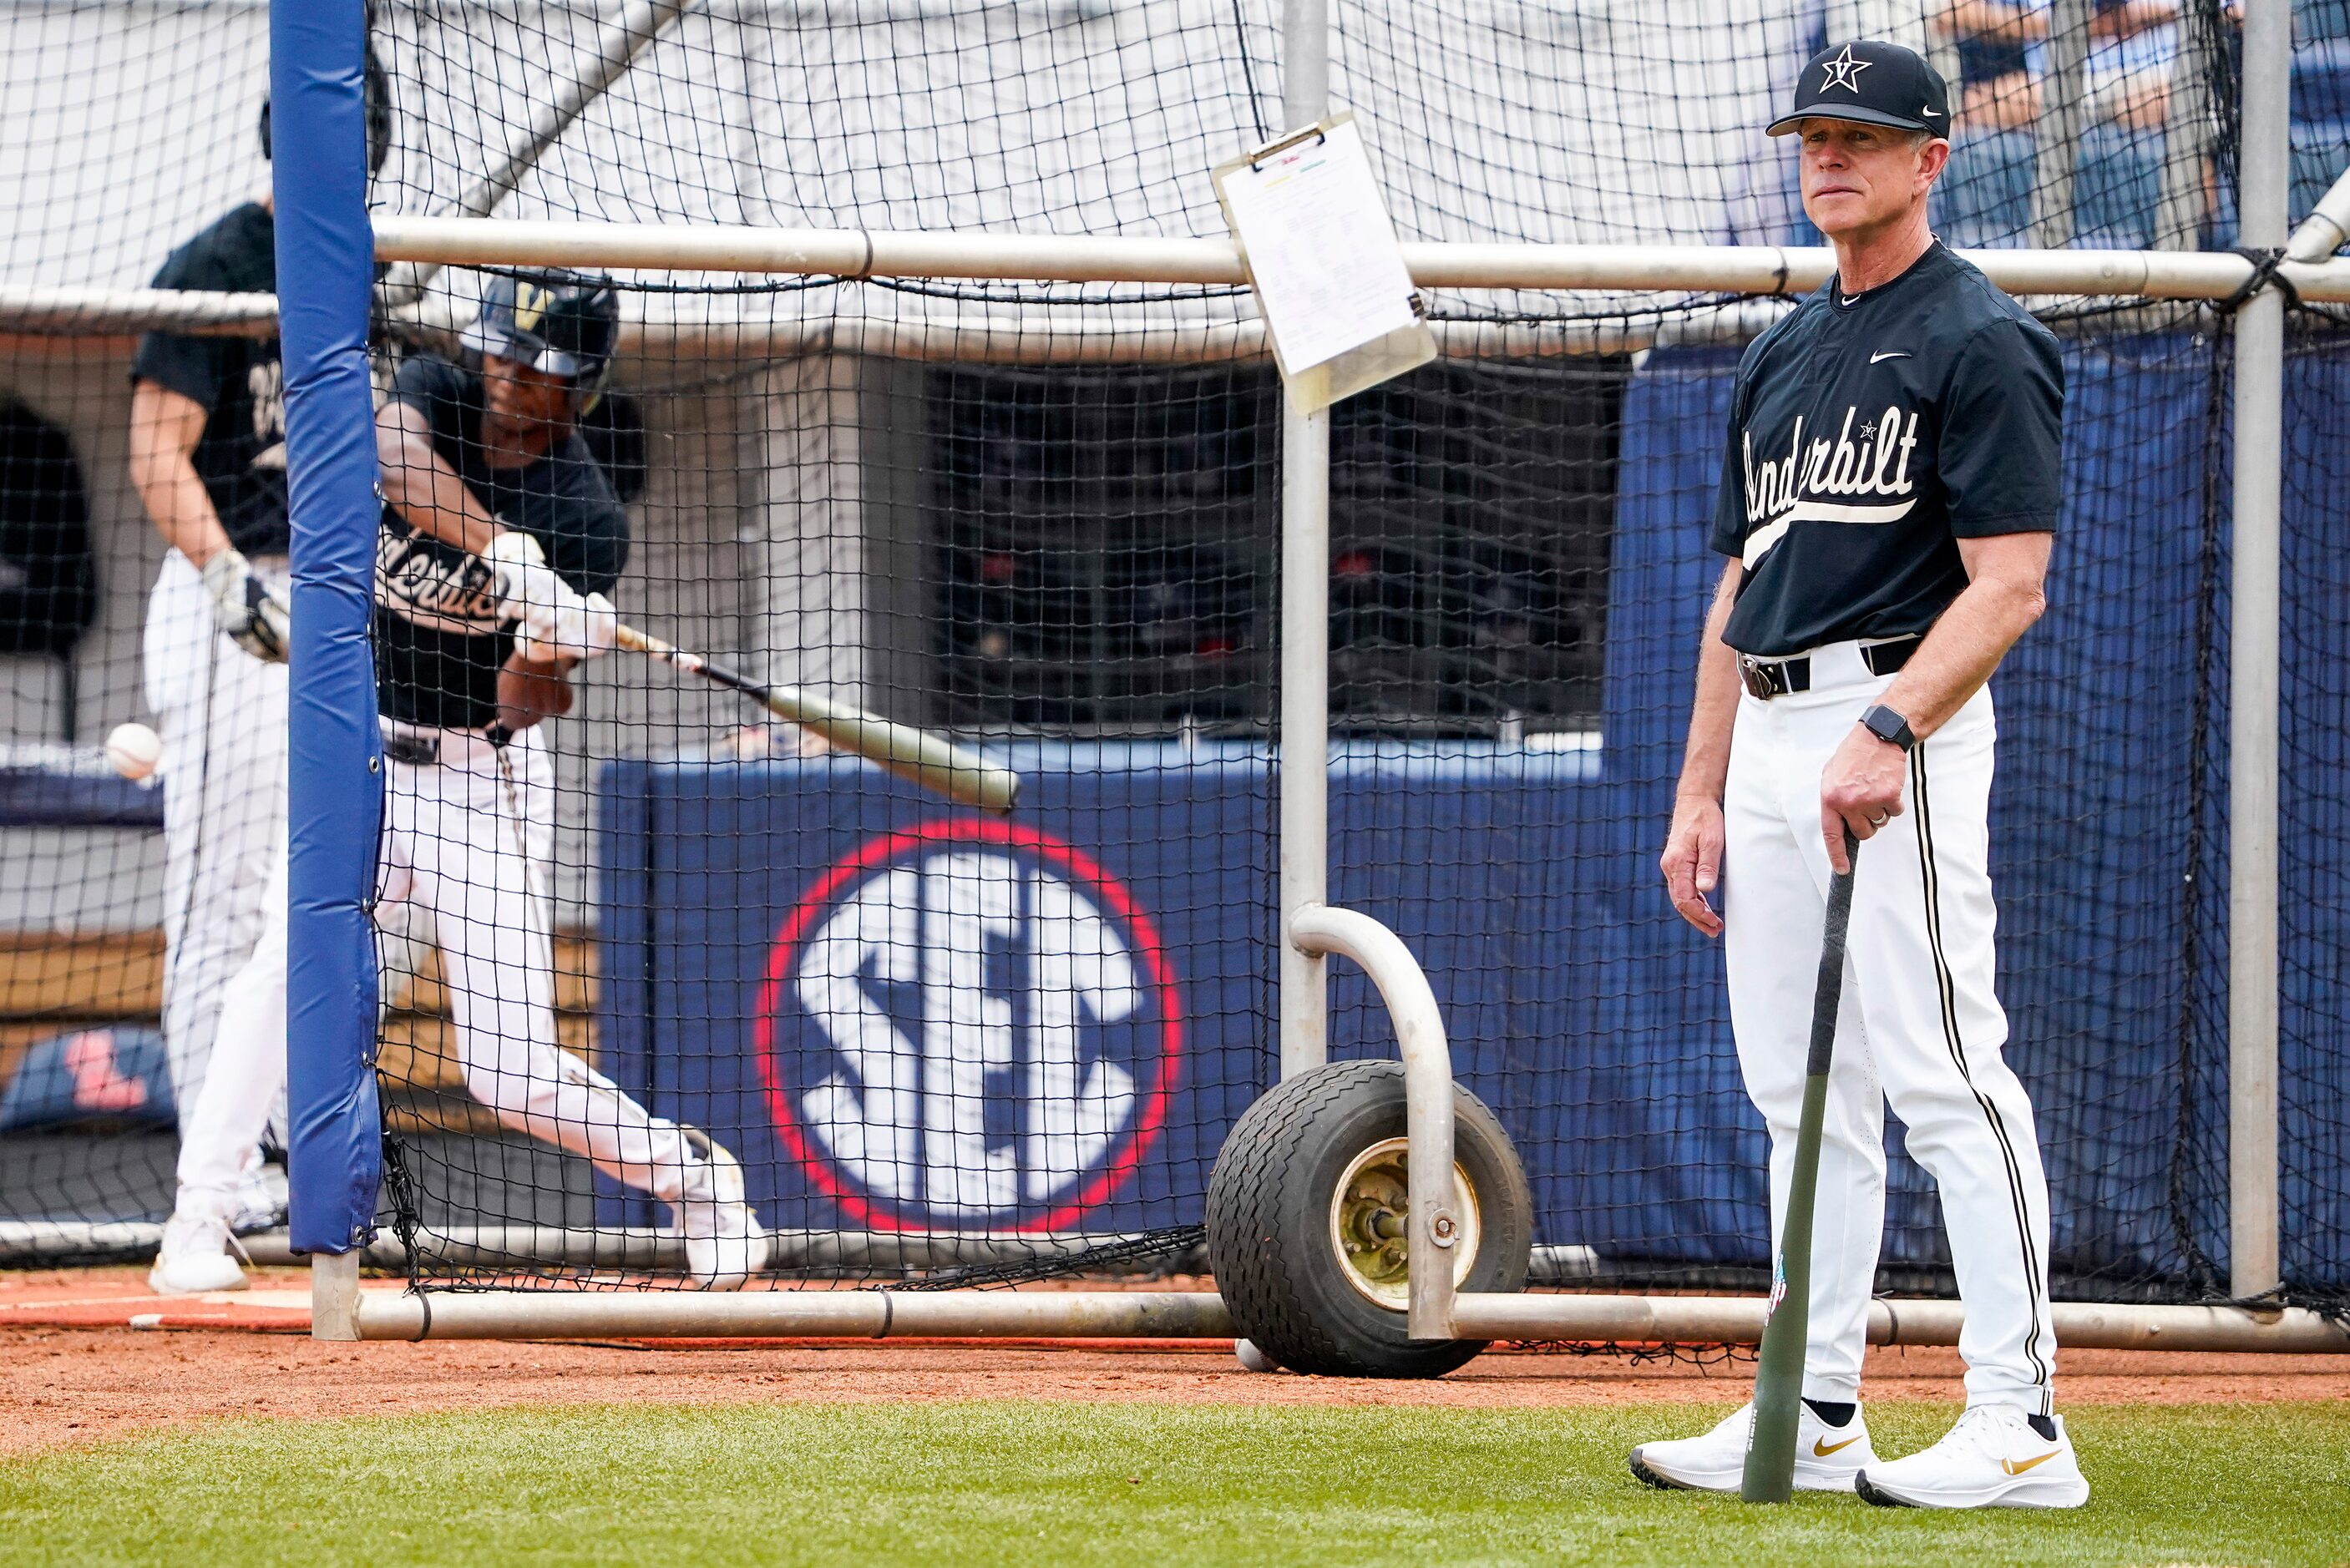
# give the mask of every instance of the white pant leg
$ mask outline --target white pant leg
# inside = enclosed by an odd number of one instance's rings
[[[687,1197],[688,1172],[700,1168],[675,1122],[652,1116],[608,1079],[558,1044],[553,1001],[551,900],[538,870],[552,847],[552,768],[536,732],[526,732],[499,754],[424,767],[392,762],[388,852],[394,876],[389,891],[429,906],[433,915],[454,1023],[459,1065],[470,1091],[507,1125],[592,1161],[618,1179],[670,1203]]]
[[[143,640],[146,695],[164,743],[160,773],[165,791],[167,869],[163,1026],[175,1095],[183,1127],[199,1096],[229,980],[243,966],[262,933],[271,860],[286,822],[286,669],[254,659],[215,628],[210,596],[192,564],[177,551],[167,554],[151,595]]]
[[[1867,1294],[1881,1237],[1883,1170],[1880,1146],[1871,1139],[1866,1170],[1855,1169],[1856,1127],[1838,1127],[1850,1111],[1845,1067],[1853,1057],[1908,1127],[1906,1148],[1936,1180],[1966,1314],[1961,1342],[1970,1402],[2016,1404],[2039,1414],[2052,1410],[2054,1345],[2047,1303],[2048,1199],[2031,1106],[2002,1053],[2008,1028],[1995,992],[1994,907],[1988,868],[1988,812],[1997,732],[1987,690],[1913,754],[1904,809],[1863,846],[1858,860],[1817,1210],[1812,1346],[1804,1392],[1814,1398],[1849,1366],[1856,1383]],[[1745,773],[1733,746],[1731,795],[1767,785],[1804,867],[1800,877],[1772,861],[1773,890],[1745,904],[1746,883],[1727,889],[1733,1023],[1750,1086],[1773,1129],[1774,1217],[1786,1191],[1780,1163],[1791,1159],[1829,867],[1816,824],[1818,777],[1863,711],[1890,681],[1879,680],[1742,705],[1738,744],[1752,732],[1770,735]],[[1852,1204],[1840,1248],[1830,1227],[1837,1204]],[[1823,1312],[1835,1311],[1835,1348],[1823,1344]],[[1818,1272],[1832,1262],[1846,1273],[1825,1289]],[[1757,815],[1751,807],[1731,814],[1733,846],[1742,822]],[[1862,1204],[1876,1212],[1874,1224],[1858,1225]]]
[[[1778,1258],[1805,1082],[1812,1013],[1824,928],[1827,867],[1817,826],[1817,763],[1782,702],[1741,699],[1724,803],[1727,839],[1721,875],[1729,1001],[1742,1077],[1771,1136],[1772,1258]],[[1883,1230],[1886,1180],[1882,1122],[1883,1100],[1857,1007],[1841,1008],[1823,1133],[1814,1224],[1804,1396],[1835,1403],[1857,1399],[1868,1310]]]
[[[258,1142],[285,1088],[286,1075],[287,860],[283,830],[266,890],[267,918],[251,956],[232,979],[218,1013],[218,1029],[202,1090],[192,1106],[182,1106],[176,1214],[227,1219],[234,1212],[244,1172],[258,1152]]]
[[[2003,1058],[2009,1026],[1995,991],[1995,908],[1989,869],[1988,815],[1997,728],[1987,689],[1912,753],[1904,812],[1866,846],[1856,882],[1851,970],[1891,1109],[1907,1127],[1906,1148],[1936,1182],[1965,1315],[1960,1342],[1970,1403],[2010,1403],[2037,1414],[2053,1414],[2054,1333],[2048,1302],[2049,1201],[2033,1110],[2022,1084]]]

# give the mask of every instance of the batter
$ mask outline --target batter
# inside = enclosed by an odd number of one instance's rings
[[[771,1244],[747,1203],[738,1162],[701,1132],[650,1114],[558,1043],[554,1006],[551,896],[543,882],[554,830],[553,771],[536,725],[570,707],[569,671],[613,648],[619,618],[605,597],[627,559],[627,514],[575,427],[600,389],[618,336],[617,301],[604,280],[552,274],[493,280],[463,364],[420,355],[402,364],[377,421],[384,497],[374,633],[388,780],[380,897],[384,905],[421,904],[433,913],[454,1025],[457,1064],[470,1092],[510,1127],[579,1156],[673,1209],[691,1278],[705,1288],[736,1288],[765,1265]],[[267,905],[272,923],[234,986],[213,1073],[181,1155],[177,1221],[193,1226],[223,1211],[228,1179],[285,1079],[286,871],[281,849]],[[224,1236],[216,1224],[205,1239],[216,1257]]]

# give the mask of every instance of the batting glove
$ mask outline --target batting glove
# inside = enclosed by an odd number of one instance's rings
[[[484,556],[495,568],[501,618],[517,623],[515,650],[534,662],[551,662],[559,658],[585,660],[609,651],[617,641],[618,612],[601,594],[583,597],[546,564],[539,541],[528,534],[514,531],[498,535]]]
[[[544,629],[526,623],[516,633],[516,649],[524,658],[534,662],[547,663],[561,659],[581,661],[603,656],[616,646],[619,618],[615,606],[602,594],[590,594],[580,599],[577,608],[558,611]]]
[[[202,579],[213,599],[215,625],[250,655],[269,663],[287,663],[290,648],[290,607],[278,590],[254,573],[246,557],[232,547],[216,553],[202,568]]]

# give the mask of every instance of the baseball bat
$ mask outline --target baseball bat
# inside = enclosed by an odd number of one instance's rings
[[[625,624],[617,633],[618,645],[750,697],[776,716],[815,732],[837,748],[861,756],[901,777],[965,805],[1007,815],[1017,802],[1019,776],[939,736],[790,686],[768,686]]]
[[[1814,1207],[1825,1104],[1843,981],[1858,841],[1846,832],[1847,870],[1832,877],[1816,982],[1803,1104],[1770,1306],[1759,1356],[1749,1443],[1744,1458],[1740,1495],[1749,1503],[1786,1502],[1792,1494],[1808,1329],[1809,1284]]]

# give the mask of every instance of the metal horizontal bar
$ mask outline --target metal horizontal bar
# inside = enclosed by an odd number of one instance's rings
[[[1229,239],[1021,235],[921,232],[798,230],[380,215],[375,220],[379,259],[458,265],[564,265],[845,277],[956,278],[1038,282],[1237,285],[1246,281],[1237,249]],[[1669,291],[1790,296],[1817,287],[1833,271],[1833,252],[1824,248],[1666,245],[1537,245],[1412,243],[1401,247],[1414,281],[1428,287]],[[2001,286],[2018,295],[2226,298],[2252,274],[2250,259],[2233,254],[2068,249],[1962,252]],[[2307,300],[2350,301],[2350,261],[2288,265],[2282,272]]]
[[[950,301],[937,316],[892,317],[859,307],[848,313],[623,318],[621,354],[633,358],[785,358],[814,353],[859,354],[928,363],[1050,365],[1225,363],[1269,357],[1263,327],[1256,319],[1184,320],[1122,306],[1048,306],[1010,318],[977,306],[965,315]],[[141,289],[32,290],[0,287],[0,332],[50,341],[69,354],[76,340],[127,354],[126,338],[149,329],[202,336],[267,337],[276,332],[275,296]],[[1670,344],[1743,341],[1788,308],[1778,301],[1758,300],[1645,311],[1596,319],[1494,322],[1440,320],[1430,324],[1440,352],[1454,358],[1538,358],[1565,355],[1623,354]]]
[[[1766,1307],[1762,1298],[1462,1293],[1453,1306],[1455,1332],[1465,1338],[1611,1341],[1631,1344],[1757,1344],[1761,1338]],[[2063,1348],[2350,1354],[2350,1332],[2303,1308],[2261,1312],[2230,1306],[2132,1305],[2058,1303],[2053,1308],[2055,1340]],[[1955,1345],[1963,1322],[1963,1305],[1956,1301],[1877,1301],[1871,1303],[1867,1338],[1877,1345]]]
[[[710,1293],[678,1291],[585,1293],[549,1291],[362,1294],[357,1317],[361,1339],[827,1337],[866,1339],[938,1337],[1229,1338],[1236,1332],[1220,1297],[1206,1292],[959,1291],[796,1290]]]
[[[162,329],[191,336],[270,336],[276,331],[276,299],[273,294],[128,288],[0,286],[0,331],[85,336],[120,335]]]

